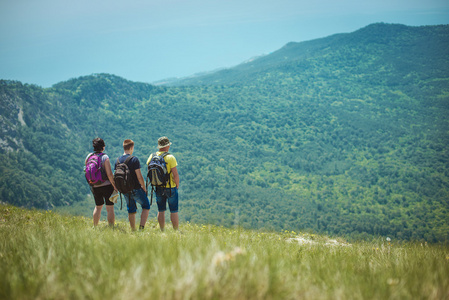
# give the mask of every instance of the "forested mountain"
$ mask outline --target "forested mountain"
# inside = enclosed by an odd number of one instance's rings
[[[411,80],[424,79],[419,76],[436,77],[447,77],[448,53],[449,41],[447,35],[448,25],[435,26],[409,27],[404,25],[379,23],[370,25],[355,32],[351,33],[333,35],[328,37],[299,43],[291,42],[273,53],[242,64],[236,67],[201,76],[195,76],[177,80],[170,80],[169,85],[243,84],[248,85],[264,83],[271,84],[272,80],[279,81],[279,77],[287,79],[297,79],[302,77],[306,80],[314,80],[315,76],[322,79],[345,79],[345,77],[353,77],[365,83],[374,80],[379,80],[373,84],[381,83],[389,85],[402,84],[409,84]]]
[[[177,86],[160,86],[131,82],[109,74],[98,74],[61,82],[48,89],[7,81],[0,81],[1,117],[1,164],[0,200],[17,205],[49,208],[73,204],[84,200],[89,191],[83,177],[82,166],[94,137],[102,137],[112,161],[122,153],[121,142],[129,137],[136,142],[135,154],[142,164],[155,149],[158,137],[166,135],[174,142],[171,151],[178,159],[181,179],[181,218],[187,221],[279,230],[309,230],[358,238],[378,235],[435,242],[449,240],[449,121],[449,26],[406,27],[402,25],[374,24],[354,32],[301,43],[290,43],[278,51],[232,69],[177,82]]]

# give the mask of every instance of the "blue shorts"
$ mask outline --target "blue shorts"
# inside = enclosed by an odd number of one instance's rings
[[[169,207],[171,213],[177,213],[178,211],[178,189],[176,188],[156,188],[156,200],[158,207],[158,212],[162,212],[166,211],[167,207],[166,208],[167,201],[168,199],[168,203]]]
[[[137,209],[137,203],[141,204],[142,209],[150,209],[150,203],[147,196],[146,195],[145,191],[141,188],[139,189],[134,189],[131,193],[127,194],[125,194],[125,197],[127,205],[128,213],[136,213]],[[131,198],[130,200],[130,196],[131,194]]]

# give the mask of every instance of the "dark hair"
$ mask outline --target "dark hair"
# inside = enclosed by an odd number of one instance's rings
[[[124,139],[123,146],[125,151],[128,150],[129,150],[134,146],[134,142],[130,139],[126,139],[125,141]]]
[[[95,138],[92,142],[94,151],[97,152],[101,152],[105,146],[105,145],[104,141],[100,138]]]

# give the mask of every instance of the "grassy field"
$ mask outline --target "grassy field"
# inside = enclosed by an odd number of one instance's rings
[[[26,210],[0,204],[0,299],[7,299],[449,299],[449,248],[441,245],[422,245],[418,243],[390,243],[384,239],[368,242],[347,243],[343,240],[310,234],[293,232],[271,233],[183,223],[179,233],[171,230],[161,233],[153,217],[143,232],[131,232],[127,223],[120,220],[115,229],[110,229],[103,220],[95,230],[90,218],[64,216],[50,211]]]

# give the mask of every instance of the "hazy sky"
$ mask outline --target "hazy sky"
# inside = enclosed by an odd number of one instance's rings
[[[351,32],[375,22],[397,23],[414,26],[425,25],[449,24],[449,0],[232,0],[63,0],[0,0],[0,79],[13,79],[46,87],[75,77],[97,73],[111,73],[133,81],[152,82],[166,78],[187,76],[199,72],[234,66],[254,56],[271,53],[292,40],[298,42],[327,36],[336,33]]]

